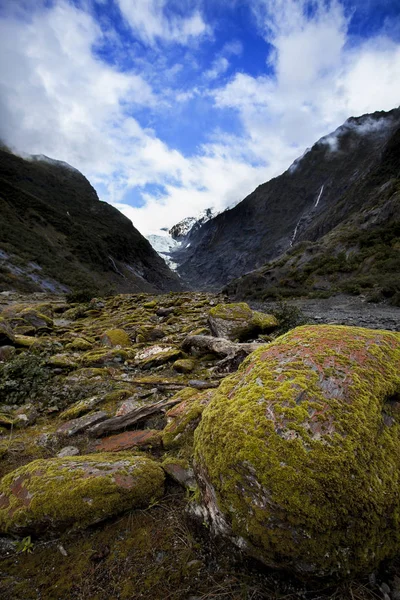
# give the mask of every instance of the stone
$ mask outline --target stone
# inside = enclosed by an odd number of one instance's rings
[[[35,423],[38,417],[38,412],[36,408],[33,404],[29,403],[22,406],[16,410],[14,414],[16,421],[16,425],[20,427],[26,427]]]
[[[99,411],[92,414],[86,415],[82,417],[70,420],[57,429],[57,434],[72,436],[81,433],[90,427],[104,420],[108,417],[107,413],[103,411]]]
[[[215,531],[222,533],[268,566],[286,569],[301,577],[330,580],[372,572],[382,560],[396,555],[400,550],[400,497],[398,491],[400,472],[400,399],[399,394],[400,334],[353,327],[316,325],[299,327],[249,355],[236,373],[224,379],[208,405],[194,434],[195,471],[201,494],[199,511]]]
[[[37,341],[35,337],[18,334],[15,334],[14,338],[14,342],[16,346],[20,346],[22,347],[29,348],[34,345]]]
[[[227,339],[233,341],[244,341],[260,333],[271,331],[277,327],[278,323],[275,317],[271,315],[252,310],[246,303],[234,303],[230,304],[219,304],[211,309],[209,313],[208,323],[213,336]]]
[[[120,348],[127,347],[131,346],[131,341],[129,335],[122,329],[112,329],[104,332],[101,337],[101,345],[112,348]]]
[[[115,416],[122,416],[127,415],[127,414],[143,405],[143,402],[139,400],[138,396],[132,396],[121,403],[117,410],[115,414]]]
[[[214,392],[209,390],[204,392],[200,392],[194,389],[189,388],[185,388],[173,396],[172,400],[177,400],[181,399],[181,402],[175,406],[166,413],[167,420],[167,424],[162,432],[163,445],[167,449],[192,445],[193,433],[200,421],[203,411],[210,401]]]
[[[161,442],[160,431],[148,429],[150,430],[144,430],[128,431],[103,438],[97,441],[90,446],[90,451],[95,452],[119,452],[137,447],[160,446]]]
[[[60,418],[64,420],[69,420],[77,418],[86,413],[90,411],[98,405],[102,401],[102,397],[95,396],[93,397],[84,399],[79,401],[75,403],[67,409],[60,414]]]
[[[162,464],[164,471],[177,483],[188,489],[195,489],[197,486],[195,478],[193,469],[189,466],[187,462],[183,460],[176,459],[170,458],[172,459],[166,459]]]
[[[3,346],[7,346],[14,345],[15,339],[13,332],[10,325],[1,317],[0,318],[0,347]]]
[[[33,326],[37,330],[45,330],[52,329],[53,325],[53,321],[50,317],[45,315],[34,309],[28,307],[20,312],[18,315],[26,323]]]
[[[67,446],[63,448],[57,453],[57,458],[63,458],[69,456],[75,456],[80,454],[80,452],[78,448],[74,446]]]
[[[162,468],[149,458],[127,454],[117,455],[109,453],[103,453],[98,455],[68,457],[36,460],[6,475],[0,482],[0,531],[17,534],[32,533],[38,535],[49,532],[61,532],[69,528],[81,529],[127,510],[147,507],[151,502],[163,495],[164,474]]]
[[[0,363],[4,363],[7,362],[12,359],[16,352],[15,347],[7,345],[3,345],[5,346],[0,346]]]
[[[76,338],[73,340],[68,345],[67,343],[66,349],[76,350],[81,351],[87,351],[91,349],[92,348],[92,344],[88,341],[82,338]]]
[[[182,352],[180,349],[173,346],[167,346],[155,345],[138,352],[135,357],[135,360],[142,369],[149,369],[155,367],[177,360],[182,356]]]
[[[193,371],[195,367],[195,361],[191,359],[182,359],[175,361],[173,365],[173,369],[180,373],[189,373]]]
[[[74,357],[68,354],[55,354],[48,359],[47,363],[50,367],[65,370],[70,370],[77,369],[78,365]]]

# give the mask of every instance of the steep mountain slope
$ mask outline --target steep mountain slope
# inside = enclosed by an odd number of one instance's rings
[[[303,242],[295,246],[282,257],[231,282],[225,289],[228,294],[237,298],[265,299],[271,297],[302,295],[326,295],[338,291],[354,294],[363,294],[370,302],[388,299],[391,304],[400,306],[400,128],[391,137],[376,167],[346,193],[337,207],[338,213],[346,204],[353,204],[355,208],[348,217],[317,242]],[[362,206],[357,210],[356,199]]]
[[[178,273],[193,286],[199,288],[217,289],[231,280],[259,267],[280,256],[297,243],[306,240],[314,242],[359,211],[363,209],[366,201],[364,188],[371,174],[378,166],[390,140],[400,125],[400,110],[396,109],[389,112],[381,112],[350,119],[332,134],[321,139],[282,175],[262,185],[235,207],[220,214],[203,225],[192,235],[190,247],[183,248],[174,253],[173,260],[179,263]],[[389,165],[383,179],[387,180],[394,175]]]
[[[0,290],[15,289],[25,291],[42,290],[65,291],[69,289],[89,289],[97,293],[106,293],[112,290],[120,292],[181,290],[179,278],[173,274],[147,241],[119,211],[99,199],[94,189],[81,173],[67,164],[40,156],[25,160],[8,152],[3,148],[0,153]]]

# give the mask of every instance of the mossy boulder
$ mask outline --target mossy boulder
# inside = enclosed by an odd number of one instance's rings
[[[18,316],[26,323],[30,325],[36,329],[36,330],[51,329],[53,328],[53,320],[48,316],[39,312],[39,311],[32,308],[26,308],[20,312]]]
[[[92,343],[83,338],[76,338],[66,345],[66,349],[71,350],[85,351],[89,351],[92,347]]]
[[[214,336],[224,338],[233,341],[237,340],[243,341],[260,333],[266,332],[275,329],[278,325],[276,318],[272,315],[262,313],[257,311],[253,311],[246,303],[232,303],[230,304],[219,304],[211,309],[209,313],[208,323],[211,331]]]
[[[195,367],[196,364],[194,360],[190,359],[181,359],[176,361],[175,361],[173,365],[173,369],[181,373],[189,373],[193,371]]]
[[[131,346],[131,341],[129,335],[122,329],[112,329],[105,331],[101,337],[101,341],[102,345],[112,348],[117,347],[127,347]]]
[[[201,509],[216,530],[228,535],[242,547],[269,566],[287,569],[303,577],[334,579],[372,571],[384,559],[396,555],[400,550],[400,334],[344,326],[303,326],[295,329],[250,355],[235,374],[225,379],[204,411],[195,435],[195,453],[196,473],[202,496]]]
[[[7,533],[32,533],[59,532],[68,528],[81,529],[130,509],[148,506],[151,501],[160,497],[163,493],[164,476],[162,468],[149,458],[125,453],[118,454],[104,453],[96,455],[69,457],[37,460],[10,473],[3,478],[0,484],[0,531]]]

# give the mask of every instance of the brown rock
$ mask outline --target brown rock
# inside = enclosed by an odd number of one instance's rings
[[[129,431],[104,438],[94,443],[89,449],[93,452],[118,452],[131,449],[135,447],[158,446],[161,444],[160,432],[156,430],[138,430],[136,431]]]

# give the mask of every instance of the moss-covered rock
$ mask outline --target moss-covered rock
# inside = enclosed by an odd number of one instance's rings
[[[214,528],[230,536],[269,566],[289,569],[304,577],[341,577],[371,571],[381,560],[394,555],[400,551],[400,334],[341,326],[305,326],[297,328],[250,355],[235,374],[225,379],[204,412],[195,434],[196,473],[202,494],[202,509],[210,518]]]
[[[209,403],[215,390],[209,390],[200,392],[192,388],[185,388],[173,396],[173,400],[181,400],[177,405],[167,412],[167,424],[162,433],[163,444],[166,449],[182,447],[186,446],[191,449],[194,431],[200,422],[201,416],[205,408]]]
[[[0,531],[7,533],[21,533],[30,532],[38,534],[48,531],[61,531],[67,528],[81,529],[127,510],[139,507],[146,507],[152,500],[160,497],[163,493],[164,474],[162,468],[153,461],[145,457],[126,454],[114,454],[104,453],[90,456],[77,456],[35,461],[16,470],[5,476],[0,483]]]
[[[106,331],[105,331],[101,337],[101,341],[102,345],[109,347],[127,347],[131,346],[131,341],[129,335],[122,329],[111,329]]]
[[[191,359],[182,359],[175,361],[173,365],[174,370],[181,373],[189,373],[193,371],[195,367],[195,361]]]
[[[231,304],[220,304],[210,309],[208,323],[211,331],[214,336],[228,339],[233,341],[237,340],[242,341],[261,332],[271,331],[278,326],[278,322],[274,316],[254,311],[245,303],[233,303]]]
[[[69,350],[87,351],[91,349],[92,348],[92,344],[88,341],[82,338],[75,338],[74,340],[66,345],[66,349]]]

